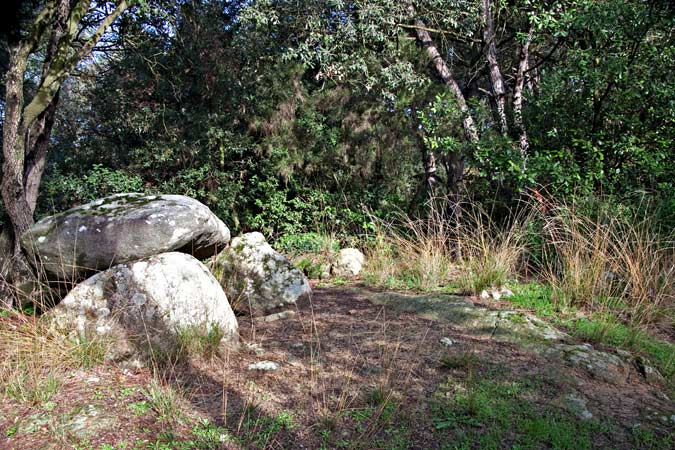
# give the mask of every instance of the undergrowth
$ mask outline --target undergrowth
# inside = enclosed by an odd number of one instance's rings
[[[631,329],[646,329],[655,325],[672,329],[675,324],[675,255],[674,236],[656,228],[648,217],[612,209],[608,204],[601,201],[577,205],[539,199],[527,202],[498,221],[479,205],[468,203],[452,208],[444,201],[432,202],[429,213],[423,218],[411,218],[403,214],[389,222],[379,221],[375,232],[369,239],[370,244],[363,278],[366,283],[379,287],[420,291],[452,291],[477,295],[485,289],[498,288],[526,276],[540,281],[548,291],[546,300],[537,305],[539,313],[548,316],[573,309],[590,319],[602,314]]]
[[[91,367],[102,362],[105,356],[109,343],[96,337],[90,339],[69,336],[50,326],[48,322],[37,317],[18,313],[11,313],[0,317],[0,388],[1,392],[17,401],[37,404],[48,400],[58,389],[63,375],[68,370]]]

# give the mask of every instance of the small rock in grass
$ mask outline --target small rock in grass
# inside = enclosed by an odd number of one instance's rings
[[[297,315],[296,311],[291,310],[284,311],[255,318],[255,322],[270,322],[289,319]]]
[[[665,378],[651,365],[649,361],[641,357],[637,357],[635,360],[635,364],[637,368],[640,373],[648,383],[653,384],[665,384]]]
[[[454,345],[454,341],[447,337],[444,337],[440,339],[440,343],[444,346],[446,347],[450,347]]]
[[[510,298],[514,295],[512,291],[506,287],[502,287],[498,288],[492,288],[481,291],[480,298],[483,300],[487,300],[492,299],[498,302],[502,298]]]
[[[339,251],[337,258],[331,269],[333,276],[347,278],[356,276],[360,273],[365,260],[365,257],[362,252],[354,248],[346,248]]]
[[[245,346],[248,350],[256,354],[257,355],[261,355],[265,353],[265,351],[263,347],[259,344],[255,343],[249,343],[245,344]]]
[[[580,397],[575,394],[568,394],[563,397],[562,402],[565,409],[572,413],[582,420],[589,420],[593,418],[593,414],[588,410],[586,405],[587,403],[586,399]]]
[[[275,371],[279,369],[279,365],[275,362],[271,361],[261,361],[259,362],[250,364],[247,368],[247,370],[252,371],[252,370],[269,371]]]
[[[514,293],[508,288],[506,287],[502,287],[500,291],[501,297],[505,298],[509,298],[513,297]]]

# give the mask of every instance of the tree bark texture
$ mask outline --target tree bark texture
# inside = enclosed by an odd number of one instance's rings
[[[467,105],[466,100],[462,92],[445,60],[440,54],[438,50],[434,44],[425,24],[421,19],[415,19],[414,24],[416,28],[415,30],[418,40],[425,49],[435,68],[438,74],[454,96],[458,106],[464,117],[463,122],[463,127],[467,138],[470,142],[475,143],[479,141],[478,132],[475,123]]]
[[[505,86],[499,65],[497,55],[496,39],[494,27],[494,23],[491,0],[481,0],[481,12],[483,24],[483,38],[486,48],[486,57],[488,64],[489,73],[500,125],[500,129],[503,135],[508,135],[508,125],[506,113],[506,91]]]
[[[515,81],[513,100],[514,123],[519,135],[519,144],[524,164],[527,158],[529,147],[529,141],[524,123],[522,114],[523,98],[523,94],[525,83],[525,75],[528,69],[529,63],[529,47],[531,43],[533,34],[533,27],[531,26],[527,36],[520,49],[518,66]]]
[[[41,180],[45,164],[49,140],[54,122],[61,85],[80,61],[88,55],[107,29],[130,5],[126,0],[121,0],[116,8],[100,21],[95,29],[82,42],[78,41],[81,20],[86,15],[90,5],[89,0],[48,0],[37,15],[28,31],[23,36],[19,30],[8,39],[9,65],[5,80],[6,96],[3,132],[3,156],[1,193],[4,206],[11,223],[12,245],[15,256],[20,254],[20,237],[32,224]],[[27,103],[24,98],[24,79],[28,61],[45,36],[47,40],[40,81],[35,95]]]

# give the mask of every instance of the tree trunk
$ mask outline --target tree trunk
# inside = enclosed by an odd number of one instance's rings
[[[496,42],[493,16],[491,6],[491,0],[481,0],[481,6],[482,18],[484,27],[483,30],[483,39],[486,46],[486,55],[493,92],[495,100],[502,134],[506,136],[508,133],[508,125],[506,113],[506,91],[502,75],[498,64]]]
[[[529,141],[523,119],[522,115],[523,93],[525,82],[525,74],[528,68],[529,54],[529,47],[532,40],[533,32],[532,25],[529,30],[527,38],[520,48],[519,57],[519,62],[516,75],[513,100],[514,122],[519,135],[519,141],[520,149],[523,161],[523,167],[525,167],[529,148]]]
[[[477,143],[479,139],[475,123],[467,105],[466,100],[459,86],[455,80],[449,67],[436,48],[424,22],[417,18],[414,22],[417,38],[425,49],[433,64],[438,74],[454,96],[458,106],[464,117],[463,122],[464,131],[468,140],[473,143]]]
[[[27,32],[15,31],[8,43],[9,65],[5,79],[6,97],[3,130],[3,175],[0,190],[6,211],[11,223],[12,246],[15,257],[20,255],[20,237],[32,224],[41,179],[44,169],[49,140],[54,122],[61,84],[80,61],[90,53],[105,31],[129,6],[127,0],[120,0],[117,7],[100,20],[96,29],[82,42],[77,40],[80,30],[80,22],[89,9],[89,0],[51,0],[46,2]],[[29,57],[42,40],[47,30],[49,34],[41,77],[35,96],[25,105],[23,92],[25,71]]]
[[[418,134],[420,143],[422,160],[424,171],[424,183],[425,197],[432,198],[435,196],[435,188],[438,182],[437,173],[436,156],[432,150],[428,148],[422,135]]]
[[[31,217],[35,212],[41,179],[44,171],[49,142],[56,115],[56,111],[59,101],[60,87],[47,106],[34,123],[28,136],[30,145],[26,149],[26,159],[24,175],[24,185],[26,200],[29,206]],[[70,12],[70,0],[59,0],[56,9],[54,22],[46,49],[41,76],[44,83],[58,55],[59,45],[67,34],[67,24]]]
[[[32,147],[31,152],[27,161],[24,175],[26,200],[30,209],[31,217],[35,212],[41,179],[45,168],[47,152],[52,129],[55,121],[56,111],[59,101],[59,95],[57,91],[57,94],[39,120],[34,128],[36,134],[35,141]]]
[[[23,232],[29,228],[32,223],[32,214],[26,200],[23,180],[26,137],[26,129],[22,114],[24,100],[23,91],[24,75],[29,54],[24,45],[20,42],[9,46],[9,68],[6,74],[5,83],[6,94],[5,111],[3,130],[3,175],[0,189],[6,212],[10,219],[12,227],[12,247],[15,254],[20,252],[19,238]]]

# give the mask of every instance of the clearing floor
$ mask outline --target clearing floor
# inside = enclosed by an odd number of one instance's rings
[[[516,344],[494,340],[488,335],[476,336],[457,324],[422,318],[417,314],[370,302],[376,292],[359,286],[315,288],[311,299],[299,302],[294,317],[267,323],[240,317],[241,351],[209,360],[197,358],[162,368],[130,370],[107,364],[67,374],[47,401],[26,404],[6,397],[0,405],[0,449],[238,449],[243,448],[306,449],[672,449],[674,444],[675,410],[667,387],[647,383],[637,369],[631,366],[624,382],[608,383],[556,359],[542,356]],[[264,361],[277,363],[278,370],[249,370],[250,365]]]

